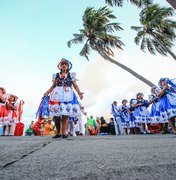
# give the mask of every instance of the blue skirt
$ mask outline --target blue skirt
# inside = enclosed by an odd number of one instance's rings
[[[135,118],[135,122],[138,123],[150,123],[151,121],[150,114],[147,108],[148,107],[142,106],[137,108],[136,107],[134,114]]]
[[[122,124],[122,128],[129,128],[129,114],[124,112],[121,112],[120,115],[121,120]]]
[[[134,112],[133,112],[129,114],[129,128],[136,128],[140,127],[139,122],[138,124],[135,120]]]
[[[166,121],[170,119],[171,118],[176,116],[176,105],[175,105],[176,103],[170,101],[167,95],[164,95],[164,96],[160,98],[159,105],[159,110],[160,114],[165,121],[166,119]],[[175,100],[176,102],[176,99]]]
[[[163,117],[162,117],[159,109],[160,107],[160,102],[155,102],[152,104],[150,116],[152,125],[153,124],[160,123],[167,123],[168,121],[168,119],[163,119]]]

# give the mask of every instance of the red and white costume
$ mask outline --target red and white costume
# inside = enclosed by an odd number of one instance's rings
[[[6,99],[7,99],[6,93],[4,88],[0,88],[0,89],[2,93],[0,93],[0,123],[3,127],[5,125],[8,119],[8,114],[6,106],[7,101],[6,103]]]
[[[9,99],[8,100],[7,108],[8,114],[8,119],[6,123],[6,125],[13,125],[17,123],[17,110],[18,104],[16,102],[18,98],[19,97],[14,96],[14,95],[10,95]],[[11,99],[10,100],[11,96],[15,97],[14,98],[13,102]]]

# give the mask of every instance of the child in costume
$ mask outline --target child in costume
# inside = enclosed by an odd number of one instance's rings
[[[70,71],[72,68],[72,63],[65,59],[61,59],[60,63],[58,64],[58,68],[60,72],[53,75],[53,84],[44,95],[46,96],[47,98],[49,94],[49,115],[54,118],[55,123],[57,131],[57,135],[52,138],[58,138],[62,137],[63,138],[67,138],[68,136],[68,132],[67,132],[69,120],[77,120],[77,115],[78,117],[81,113],[78,101],[76,96],[73,90],[73,88],[75,89],[80,99],[84,98],[83,97],[83,93],[80,90],[76,82],[76,73],[71,73]]]
[[[93,115],[90,115],[90,119],[89,117],[88,121],[86,125],[87,127],[86,128],[88,131],[88,135],[97,135],[96,126],[96,122],[93,118]]]
[[[11,135],[11,130],[12,126],[14,126],[17,121],[17,105],[18,107],[17,103],[18,97],[14,95],[10,94],[8,100],[7,109],[8,113],[8,117],[7,124],[6,124],[8,127],[8,135]]]
[[[0,123],[3,127],[3,136],[5,135],[6,127],[8,118],[8,114],[6,106],[7,102],[6,93],[5,89],[2,87],[0,87]]]
[[[140,128],[139,124],[135,121],[135,115],[134,117],[136,105],[137,104],[137,100],[134,98],[133,97],[130,101],[130,103],[128,107],[129,118],[129,122],[130,134],[139,134],[139,126]]]
[[[147,108],[149,107],[149,103],[148,101],[143,99],[144,96],[143,93],[139,93],[136,95],[137,101],[137,103],[135,105],[135,112],[134,114],[136,123],[138,123],[142,125],[141,129],[142,133],[147,134],[145,133],[150,133],[150,122],[151,124],[150,114]],[[146,130],[146,125],[147,123],[148,130]]]
[[[129,122],[129,116],[127,103],[128,101],[124,99],[122,102],[122,104],[123,105],[119,106],[120,117],[122,122],[122,126],[125,131],[126,135],[128,134]]]
[[[153,86],[151,89],[151,95],[149,95],[149,104],[152,104],[150,116],[151,118],[151,123],[163,123],[163,120],[161,114],[160,116],[159,107],[159,99],[156,93],[157,86]]]

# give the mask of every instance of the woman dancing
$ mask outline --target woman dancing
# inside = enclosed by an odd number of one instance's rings
[[[162,115],[163,120],[167,121],[168,120],[174,134],[176,134],[175,124],[176,110],[176,83],[173,83],[170,79],[166,78],[161,78],[159,81],[158,86],[159,84],[159,88],[156,89],[156,92],[159,99],[159,110],[161,117]]]
[[[78,101],[76,96],[73,90],[73,88],[75,89],[78,95],[81,100],[83,99],[83,94],[80,90],[76,82],[75,73],[70,73],[71,68],[72,70],[72,63],[65,59],[61,59],[60,63],[58,64],[58,68],[60,72],[53,75],[53,84],[44,95],[47,96],[49,95],[49,110],[50,116],[54,117],[54,120],[56,125],[57,133],[53,138],[58,138],[63,137],[61,138],[65,138],[69,137],[67,132],[69,120],[75,121],[77,118],[81,113]]]

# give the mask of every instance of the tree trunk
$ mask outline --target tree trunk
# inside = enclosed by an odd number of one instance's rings
[[[176,0],[165,0],[175,9],[176,9]]]
[[[103,53],[101,52],[103,51],[98,51],[103,58],[120,67],[124,70],[126,71],[141,81],[151,87],[155,86],[155,84],[145,78],[139,74],[137,73],[133,70],[126,66],[111,58]]]
[[[131,74],[135,77],[140,80],[144,83],[151,87],[155,86],[155,84],[154,84],[150,81],[145,78],[131,69],[124,65],[110,58],[108,60],[112,63],[120,67],[126,71]]]

